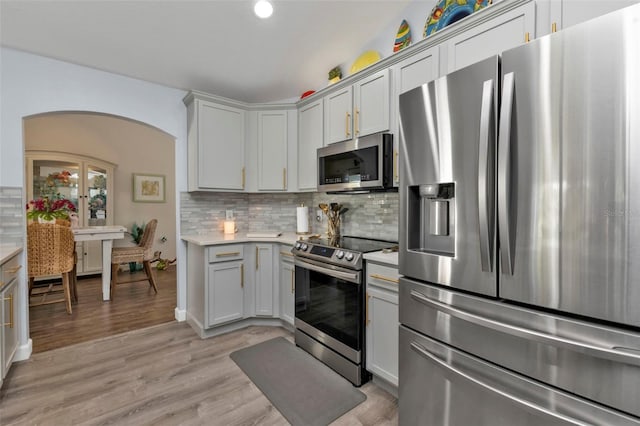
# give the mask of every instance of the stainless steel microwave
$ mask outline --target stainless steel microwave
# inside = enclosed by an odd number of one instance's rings
[[[360,192],[397,190],[393,185],[393,135],[389,133],[379,133],[348,141],[335,143],[317,150],[318,172],[318,192]]]

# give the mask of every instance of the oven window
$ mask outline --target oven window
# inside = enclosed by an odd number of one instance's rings
[[[356,350],[362,350],[362,317],[363,303],[362,286],[335,278],[324,274],[296,266],[295,270],[296,278],[296,287],[295,291],[296,301],[295,316],[310,325]]]
[[[373,146],[352,151],[323,157],[320,158],[320,165],[319,176],[320,184],[331,184],[357,182],[373,181],[378,180],[378,172],[379,146]]]

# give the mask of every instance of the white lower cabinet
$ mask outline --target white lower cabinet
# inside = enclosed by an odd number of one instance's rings
[[[7,261],[1,266],[0,279],[0,301],[2,302],[0,306],[0,386],[7,374],[12,363],[18,347],[18,330],[17,317],[18,311],[17,307],[18,285],[17,273],[21,269],[20,262],[20,255],[18,254]]]
[[[273,244],[255,244],[255,316],[265,316],[270,317],[274,315],[274,267]]]
[[[397,267],[393,266],[374,263],[367,261],[366,324],[366,369],[376,377],[381,378],[388,383],[396,387],[398,386],[398,338],[399,328],[398,305],[398,276]]]
[[[279,275],[280,279],[280,318],[292,326],[294,324],[295,308],[295,267],[293,263],[293,256],[291,253],[291,246],[281,246],[280,249]]]
[[[206,326],[209,327],[235,320],[242,319],[244,314],[244,264],[242,260],[237,261],[230,261],[210,264],[208,268],[208,274],[206,294],[207,308],[207,319]]]

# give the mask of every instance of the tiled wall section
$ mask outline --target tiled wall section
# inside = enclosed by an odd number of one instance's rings
[[[23,245],[23,215],[25,210],[22,201],[22,188],[18,187],[0,187],[0,243],[14,245]]]
[[[336,195],[321,193],[253,194],[231,193],[206,193],[202,192],[192,193],[182,192],[181,197],[181,234],[186,235],[210,232],[214,230],[222,231],[226,209],[233,209],[238,229],[244,232],[250,232],[270,230],[289,232],[296,230],[296,207],[303,203],[309,207],[311,231],[315,233],[326,233],[326,218],[321,224],[314,220],[318,204],[336,202],[350,209],[343,217],[341,228],[342,234],[396,241],[398,240],[398,193],[380,193],[349,195]]]

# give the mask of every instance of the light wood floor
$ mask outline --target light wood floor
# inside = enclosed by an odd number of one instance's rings
[[[231,352],[277,336],[293,337],[288,331],[278,327],[253,327],[208,339],[200,339],[187,324],[172,322],[80,344],[36,354],[30,360],[14,363],[0,392],[0,425],[22,424],[61,425],[82,424],[157,425],[287,425],[286,421],[259,390],[229,357]],[[333,425],[397,425],[397,400],[373,384],[369,383],[360,388],[367,396],[367,400],[334,422]]]
[[[73,310],[71,315],[67,314],[63,303],[45,305],[30,307],[29,314],[30,337],[33,343],[33,352],[37,353],[95,339],[168,322],[175,320],[176,294],[176,268],[174,264],[165,271],[154,271],[159,294],[154,293],[147,282],[141,282],[117,285],[114,301],[102,301],[101,276],[78,279],[78,304],[72,306]],[[126,271],[119,273],[120,280],[124,281],[134,277],[144,277],[142,270],[131,274]],[[59,294],[50,297],[61,298]],[[32,297],[33,301],[39,300]]]

